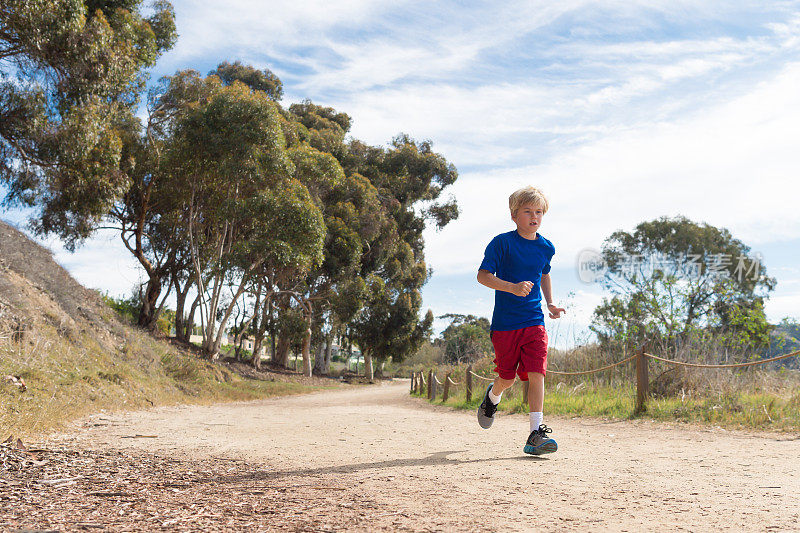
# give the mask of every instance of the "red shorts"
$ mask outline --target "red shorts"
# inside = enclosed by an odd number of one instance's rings
[[[491,338],[495,353],[495,371],[502,379],[513,379],[516,373],[523,382],[528,380],[527,372],[535,372],[546,375],[548,339],[544,325],[536,325],[517,330],[505,331],[492,331]]]

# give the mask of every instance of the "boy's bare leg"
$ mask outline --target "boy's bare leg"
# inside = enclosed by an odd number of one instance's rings
[[[528,387],[528,399],[530,412],[543,412],[544,392],[544,375],[537,372],[529,372],[528,375],[529,380]]]
[[[513,385],[515,381],[515,378],[509,379],[504,379],[498,376],[494,381],[492,387],[492,393],[497,396],[501,396],[502,392]]]

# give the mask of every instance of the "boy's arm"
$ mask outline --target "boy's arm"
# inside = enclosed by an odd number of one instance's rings
[[[533,283],[529,281],[525,281],[517,283],[513,283],[499,279],[493,274],[487,270],[479,269],[477,277],[477,281],[483,285],[493,289],[511,293],[521,297],[527,296],[530,292],[533,286]]]
[[[553,302],[552,295],[552,286],[549,273],[547,274],[542,274],[541,279],[541,288],[549,313],[550,318],[556,319],[559,318],[562,313],[565,313],[565,309],[557,307]]]

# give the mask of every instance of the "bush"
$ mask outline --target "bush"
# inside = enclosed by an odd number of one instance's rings
[[[137,323],[141,305],[138,296],[132,296],[128,298],[116,298],[106,293],[101,295],[102,300],[111,308],[115,311],[122,320],[128,323],[133,324]]]
[[[106,293],[100,295],[105,304],[112,308],[123,321],[129,324],[137,324],[141,307],[141,301],[138,295],[133,295],[127,298],[116,298]],[[175,321],[176,312],[172,310],[164,308],[160,314],[157,323],[157,330],[164,335],[170,335]]]

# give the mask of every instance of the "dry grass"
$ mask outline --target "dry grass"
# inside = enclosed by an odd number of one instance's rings
[[[185,348],[160,340],[121,322],[96,292],[84,288],[53,260],[50,251],[31,241],[15,228],[0,221],[0,390],[0,441],[10,434],[27,437],[53,430],[67,421],[98,410],[122,410],[185,402],[204,403],[225,400],[245,400],[301,392],[332,385],[333,381],[287,378],[286,373],[249,373],[246,378],[230,364],[207,362]]]
[[[4,437],[10,434],[29,436],[53,430],[65,422],[98,410],[124,410],[186,402],[205,403],[227,400],[247,400],[276,395],[297,393],[319,388],[320,384],[305,384],[268,378],[269,374],[244,378],[224,364],[208,362],[183,349],[156,339],[134,328],[122,326],[119,345],[112,349],[97,340],[96,335],[88,331],[69,339],[63,338],[54,327],[39,323],[18,341],[0,329],[0,374],[21,377],[26,385],[26,390],[4,379],[0,386],[0,433]]]
[[[800,429],[800,371],[787,369],[769,370],[757,366],[739,370],[679,368],[650,360],[650,396],[646,413],[635,415],[635,368],[633,362],[588,376],[564,376],[549,374],[546,383],[545,411],[555,414],[605,417],[623,419],[641,416],[659,420],[704,423],[729,427],[750,427],[783,431],[796,431]],[[622,359],[627,356],[602,353],[596,346],[586,346],[567,352],[552,350],[549,356],[549,370],[581,371],[600,367]],[[488,382],[475,378],[472,401],[465,402],[465,367],[437,367],[440,382],[448,372],[459,385],[451,388],[447,405],[459,408],[472,409],[478,406]],[[501,409],[510,412],[528,412],[527,406],[522,404],[522,388],[517,384],[504,393]],[[473,370],[478,374],[493,378],[493,363],[487,358],[474,363]],[[442,387],[439,387],[436,403],[441,404]]]

